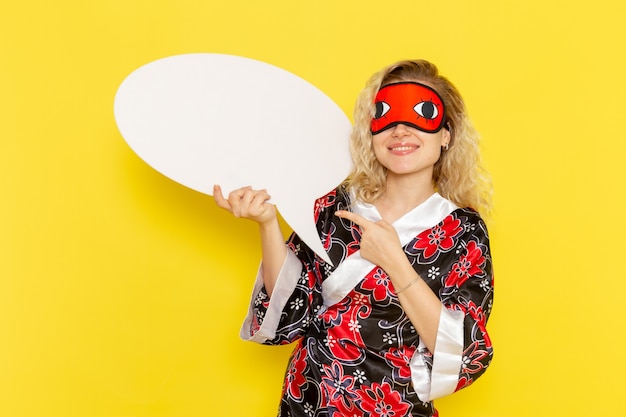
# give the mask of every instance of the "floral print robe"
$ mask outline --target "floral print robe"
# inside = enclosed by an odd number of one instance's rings
[[[382,269],[361,257],[359,252],[360,230],[357,225],[334,215],[335,210],[349,209],[372,221],[382,219],[373,205],[353,202],[341,186],[315,203],[315,219],[319,233],[332,265],[319,258],[294,233],[288,241],[289,253],[281,271],[271,298],[266,294],[260,271],[255,284],[250,310],[241,331],[242,338],[265,344],[297,343],[286,372],[279,416],[380,416],[437,416],[432,400],[468,386],[485,371],[494,352],[485,327],[492,307],[493,291],[492,264],[486,227],[479,215],[471,209],[459,208],[436,193],[423,203],[393,223],[408,258],[416,271],[440,298],[442,305],[435,352],[428,351],[403,310],[390,279]]]

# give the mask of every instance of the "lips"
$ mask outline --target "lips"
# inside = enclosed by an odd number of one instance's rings
[[[419,148],[419,145],[415,144],[403,143],[399,143],[397,144],[393,144],[388,147],[389,150],[393,153],[400,154],[404,154],[412,152]]]

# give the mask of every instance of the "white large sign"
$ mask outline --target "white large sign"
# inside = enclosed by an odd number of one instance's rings
[[[283,218],[317,254],[328,260],[314,226],[313,215],[314,200],[331,190],[347,176],[351,166],[347,140],[351,127],[349,119],[332,100],[311,84],[289,72],[268,64],[241,57],[217,54],[186,54],[161,59],[141,67],[129,75],[118,89],[114,107],[116,122],[125,140],[144,161],[169,178],[200,192],[211,194],[214,183],[221,185],[225,193],[244,186],[267,189]]]

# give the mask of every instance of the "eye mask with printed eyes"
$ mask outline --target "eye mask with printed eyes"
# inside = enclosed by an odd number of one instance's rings
[[[383,86],[378,92],[375,98],[376,111],[371,123],[371,134],[377,134],[398,124],[405,124],[428,133],[437,133],[444,125],[445,111],[443,101],[435,90],[425,85],[414,82],[401,82]]]

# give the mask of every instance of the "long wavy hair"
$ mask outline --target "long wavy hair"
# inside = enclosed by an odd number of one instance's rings
[[[491,207],[491,181],[486,171],[482,168],[479,149],[479,136],[468,118],[464,101],[456,88],[451,82],[441,75],[435,65],[425,60],[404,60],[391,65],[374,74],[367,83],[357,100],[354,112],[354,125],[350,140],[350,149],[354,163],[354,167],[345,184],[348,189],[353,190],[359,200],[372,204],[385,191],[387,171],[378,161],[373,151],[370,124],[375,112],[374,99],[379,89],[388,84],[404,81],[415,81],[428,85],[437,91],[443,100],[446,112],[445,119],[446,126],[450,132],[450,141],[448,150],[444,150],[434,167],[432,182],[437,192],[460,207],[470,207],[485,215],[489,214]]]

